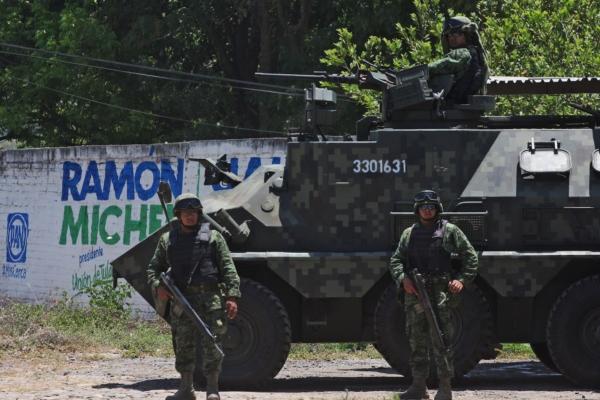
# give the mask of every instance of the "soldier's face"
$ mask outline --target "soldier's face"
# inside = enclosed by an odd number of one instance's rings
[[[198,221],[199,215],[198,211],[193,209],[184,209],[179,212],[179,216],[181,220],[181,223],[185,226],[193,226],[197,225]]]
[[[448,44],[450,48],[458,48],[466,46],[466,38],[464,33],[460,32],[452,32],[446,35],[446,36]]]
[[[435,205],[429,204],[425,204],[427,205],[420,206],[418,210],[419,216],[422,220],[426,221],[430,221],[434,219],[435,219],[437,212]]]

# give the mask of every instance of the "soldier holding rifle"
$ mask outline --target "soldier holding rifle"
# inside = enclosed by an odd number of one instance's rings
[[[167,400],[195,399],[193,382],[196,354],[196,338],[199,334],[202,351],[202,369],[207,381],[206,395],[208,400],[219,400],[218,381],[223,358],[220,343],[226,332],[227,326],[226,318],[235,319],[237,312],[237,300],[240,296],[240,281],[224,237],[217,231],[211,230],[208,223],[202,223],[202,206],[198,197],[189,193],[184,193],[175,200],[174,210],[177,220],[170,231],[162,235],[148,269],[149,282],[155,291],[156,297],[160,300],[170,299],[176,294],[176,301],[172,302],[170,309],[170,321],[172,330],[176,369],[181,375],[180,387],[174,395],[168,396]],[[167,286],[173,284],[177,287],[169,292]],[[178,299],[179,291],[183,295],[184,299]]]
[[[457,296],[463,289],[465,284],[472,282],[476,275],[478,266],[477,254],[465,235],[457,226],[441,218],[443,208],[437,193],[431,190],[425,190],[417,194],[414,199],[414,211],[419,221],[402,233],[397,249],[390,260],[390,270],[393,278],[405,295],[406,332],[410,347],[410,365],[413,381],[406,392],[401,393],[400,399],[428,399],[426,380],[429,375],[429,354],[431,349],[436,364],[439,381],[439,389],[434,400],[447,400],[452,398],[451,379],[454,374],[449,340],[452,336],[450,320],[450,308],[458,304]],[[451,253],[457,253],[462,261],[460,270],[454,271],[451,264]]]

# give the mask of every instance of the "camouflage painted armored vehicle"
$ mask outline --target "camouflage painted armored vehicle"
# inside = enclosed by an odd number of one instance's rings
[[[444,201],[445,217],[460,226],[480,253],[480,272],[475,284],[463,294],[460,307],[454,313],[455,335],[452,339],[457,377],[465,374],[481,360],[496,357],[498,342],[528,342],[543,363],[579,384],[596,385],[600,382],[600,142],[599,115],[506,117],[482,116],[494,107],[494,95],[534,93],[600,92],[600,78],[562,79],[490,79],[487,96],[472,96],[469,104],[446,106],[430,87],[424,67],[392,74],[367,73],[359,82],[383,90],[382,120],[364,119],[357,124],[357,137],[351,141],[324,141],[310,135],[288,144],[286,166],[263,166],[241,183],[227,169],[227,163],[203,160],[207,183],[223,180],[237,185],[231,190],[215,192],[202,200],[206,210],[232,233],[231,247],[239,274],[244,278],[239,318],[233,322],[227,344],[223,380],[242,385],[261,383],[276,375],[286,360],[291,342],[373,342],[386,360],[401,374],[409,375],[407,343],[396,288],[388,273],[388,260],[402,230],[414,222],[412,207],[414,194],[423,189],[435,189]],[[114,270],[129,281],[152,304],[144,273],[158,237],[158,232],[113,262]],[[319,125],[330,120],[336,95],[325,89],[314,88],[307,92],[307,123],[318,132]],[[329,75],[316,75],[308,79],[337,80]]]

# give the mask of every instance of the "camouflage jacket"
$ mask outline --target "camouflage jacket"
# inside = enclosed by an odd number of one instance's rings
[[[473,281],[477,273],[478,265],[478,257],[476,252],[463,232],[455,225],[448,222],[445,227],[444,236],[442,239],[442,246],[448,253],[455,253],[460,256],[462,263],[461,268],[453,278],[465,283],[469,283]],[[391,275],[395,282],[399,285],[404,278],[408,259],[407,255],[408,245],[413,226],[411,226],[403,231],[397,248],[390,260],[390,269]]]
[[[219,271],[222,283],[224,287],[224,295],[227,297],[241,297],[240,286],[240,279],[236,270],[229,250],[226,242],[222,235],[218,232],[213,230],[208,243],[216,250],[217,267]],[[166,272],[170,266],[167,257],[167,249],[169,242],[169,232],[165,232],[161,237],[147,270],[149,284],[154,288],[158,287],[160,283],[159,277],[161,272]]]
[[[456,80],[460,79],[467,70],[471,59],[471,54],[468,48],[464,47],[465,48],[457,48],[450,51],[442,58],[428,64],[430,74],[433,75],[450,74],[454,74]]]

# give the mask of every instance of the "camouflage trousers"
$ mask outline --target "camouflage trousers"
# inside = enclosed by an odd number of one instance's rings
[[[423,308],[415,295],[405,294],[406,333],[409,341],[410,353],[409,361],[413,377],[421,377],[425,378],[429,376],[430,354],[433,356],[439,377],[453,377],[453,367],[452,354],[448,355],[448,367],[444,361],[442,353],[432,340],[433,330],[429,325]],[[450,318],[451,314],[451,308],[456,306],[458,299],[458,295],[449,293],[448,289],[449,277],[427,277],[427,291],[441,330],[447,343],[453,335]]]
[[[189,372],[195,370],[196,354],[196,342],[200,342],[202,358],[202,369],[204,376],[215,372],[220,373],[223,358],[214,347],[211,339],[201,332],[192,321],[176,306],[171,308],[170,313],[175,359],[175,367],[178,372]],[[214,289],[191,294],[187,291],[185,295],[189,302],[197,313],[206,323],[211,331],[217,338],[217,342],[220,346],[227,329],[226,315],[224,307],[224,300],[219,289]]]

